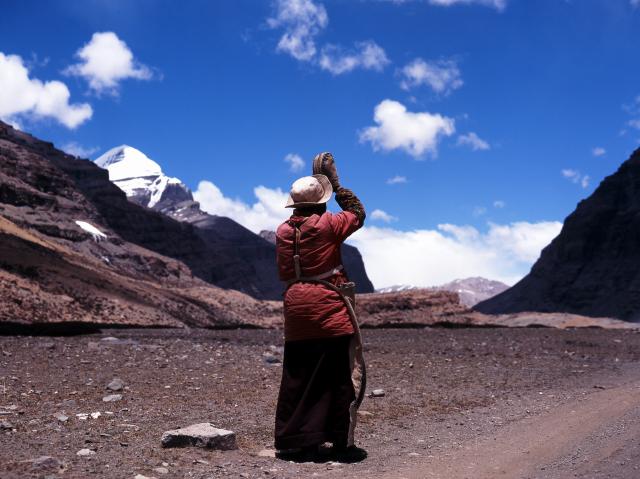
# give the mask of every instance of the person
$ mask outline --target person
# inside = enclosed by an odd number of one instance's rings
[[[333,443],[328,452],[335,460],[355,461],[364,459],[366,452],[354,446],[354,433],[356,414],[364,395],[365,372],[360,335],[354,308],[353,284],[349,280],[341,259],[341,245],[350,235],[363,226],[366,214],[363,205],[352,191],[341,186],[332,154],[325,151],[314,158],[314,175],[300,178],[293,183],[286,208],[295,208],[291,217],[276,229],[277,262],[280,279],[288,284],[284,294],[284,332],[285,340],[282,377],[276,409],[275,428],[275,444],[279,457],[291,459],[319,454],[319,449],[327,443]],[[336,214],[328,213],[326,204],[335,190],[335,200],[343,211]]]

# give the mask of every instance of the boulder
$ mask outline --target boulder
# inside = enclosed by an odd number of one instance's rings
[[[217,428],[212,423],[199,423],[183,428],[167,431],[163,433],[161,440],[163,447],[185,447],[190,446],[210,449],[229,450],[237,449],[235,433],[231,431]]]

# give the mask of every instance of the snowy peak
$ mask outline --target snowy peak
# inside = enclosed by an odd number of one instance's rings
[[[160,165],[151,159],[138,149],[127,145],[122,145],[111,149],[94,161],[100,167],[108,170],[110,180],[122,190],[130,200],[149,208],[160,209],[171,207],[180,202],[192,202],[193,198],[190,190],[177,178],[170,177],[164,174]]]
[[[95,160],[96,165],[109,171],[109,176],[111,181],[120,181],[134,178],[157,177],[163,174],[160,165],[152,160],[139,150],[133,147],[126,145],[121,145],[108,151]]]

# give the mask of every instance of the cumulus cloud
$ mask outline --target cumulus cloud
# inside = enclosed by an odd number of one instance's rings
[[[396,175],[392,177],[388,179],[387,179],[386,183],[390,185],[401,184],[407,183],[408,179],[404,176],[398,175]]]
[[[284,161],[289,164],[289,168],[291,172],[299,172],[303,170],[305,166],[305,162],[299,154],[290,153],[285,156]]]
[[[428,112],[409,112],[404,105],[396,101],[385,99],[374,108],[374,120],[377,126],[371,126],[364,129],[360,132],[360,142],[370,142],[375,151],[381,150],[386,151],[400,149],[414,157],[419,157],[426,153],[436,156],[438,143],[442,136],[451,136],[455,131],[455,123],[453,119],[437,114],[432,114]]]
[[[470,147],[474,151],[485,150],[489,150],[490,146],[488,142],[482,139],[474,132],[470,132],[459,136],[457,142],[458,145],[466,146]]]
[[[582,188],[586,188],[589,186],[590,178],[588,175],[583,175],[580,171],[573,169],[561,169],[561,175],[573,183],[580,184]]]
[[[319,66],[333,74],[338,75],[349,72],[357,68],[368,70],[382,71],[389,61],[384,50],[373,41],[357,42],[353,50],[345,52],[340,46],[332,45],[327,45],[322,49],[319,60]]]
[[[311,0],[276,0],[275,16],[267,19],[267,24],[272,28],[283,28],[284,32],[279,41],[277,49],[288,54],[301,61],[311,61],[317,53],[315,38],[328,25],[328,17],[325,7],[321,4],[316,4]]]
[[[72,141],[61,145],[60,149],[69,154],[76,157],[85,159],[89,158],[93,155],[99,151],[99,147],[84,147],[76,142]]]
[[[374,209],[369,215],[371,219],[381,221],[387,223],[394,222],[392,221],[397,221],[398,218],[389,214],[386,212],[380,209]]]
[[[560,231],[562,223],[550,221],[537,223],[519,222],[503,225],[489,223],[487,232],[482,233],[474,227],[445,224],[438,225],[437,229],[402,231],[390,228],[365,227],[354,234],[349,242],[358,248],[363,256],[368,274],[377,288],[399,284],[410,284],[418,286],[431,286],[444,283],[457,278],[481,276],[513,284],[524,276],[538,257],[541,251]]]
[[[604,148],[600,147],[596,147],[592,149],[592,152],[593,156],[598,157],[603,156],[606,154],[606,150]]]
[[[230,198],[225,196],[218,186],[209,181],[201,181],[193,194],[195,200],[199,202],[203,210],[211,214],[228,217],[233,219],[253,232],[258,233],[262,230],[275,230],[277,226],[290,216],[292,210],[284,208],[288,195],[279,188],[273,189],[263,186],[258,186],[253,190],[256,200],[253,204],[249,204],[239,199]]]
[[[37,119],[42,118],[52,118],[69,128],[75,128],[92,117],[93,111],[91,106],[86,103],[70,103],[70,92],[67,86],[59,81],[50,81],[44,82],[38,79],[30,78],[30,73],[22,58],[16,55],[6,55],[0,52],[0,118],[13,123],[18,123],[19,118]]]
[[[280,28],[284,31],[278,43],[277,50],[290,55],[297,60],[313,64],[334,75],[338,75],[350,72],[358,68],[368,70],[381,71],[389,62],[385,50],[372,40],[356,42],[351,49],[346,49],[339,45],[327,44],[319,50],[316,43],[318,35],[328,26],[328,16],[324,6],[311,0],[276,0],[274,15],[267,19],[267,25],[272,28]]]
[[[400,72],[402,77],[400,85],[403,89],[407,90],[424,85],[428,86],[435,92],[439,94],[446,95],[459,88],[463,85],[463,82],[459,68],[454,60],[425,61],[421,58],[416,58],[415,60],[404,66]]]
[[[503,208],[507,205],[506,204],[504,201],[500,200],[495,200],[493,203],[494,208],[502,209]]]
[[[507,0],[429,0],[429,3],[433,5],[443,6],[464,5],[468,5],[475,4],[494,8],[500,11],[504,10],[507,4]],[[630,0],[633,2],[638,0]]]
[[[142,80],[150,80],[153,75],[149,68],[135,60],[132,52],[124,42],[113,32],[98,32],[93,34],[91,40],[76,52],[76,56],[80,59],[79,63],[69,66],[64,72],[70,75],[82,77],[89,83],[89,87],[97,94],[107,93],[117,96],[120,81],[131,78]]]

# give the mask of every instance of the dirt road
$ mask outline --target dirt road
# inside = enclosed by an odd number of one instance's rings
[[[385,389],[384,397],[364,399],[355,441],[370,454],[360,464],[291,463],[258,454],[272,446],[273,417],[280,377],[279,350],[282,332],[273,330],[114,330],[72,337],[0,336],[0,478],[5,479],[45,478],[76,479],[95,478],[132,479],[138,474],[148,477],[209,479],[214,478],[423,478],[636,479],[640,476],[640,334],[632,331],[480,328],[462,329],[364,330],[369,389]],[[206,421],[236,432],[240,449],[226,452],[197,449],[163,449],[159,443],[163,431]],[[105,402],[103,398],[113,393],[106,386],[117,376],[124,384],[119,401]]]
[[[465,442],[460,450],[445,457],[433,458],[406,470],[393,473],[390,477],[423,478],[446,479],[504,479],[590,477],[635,478],[640,475],[640,371],[629,370],[624,377],[624,384],[602,390],[600,386],[592,392],[534,416],[513,423],[488,436]]]

